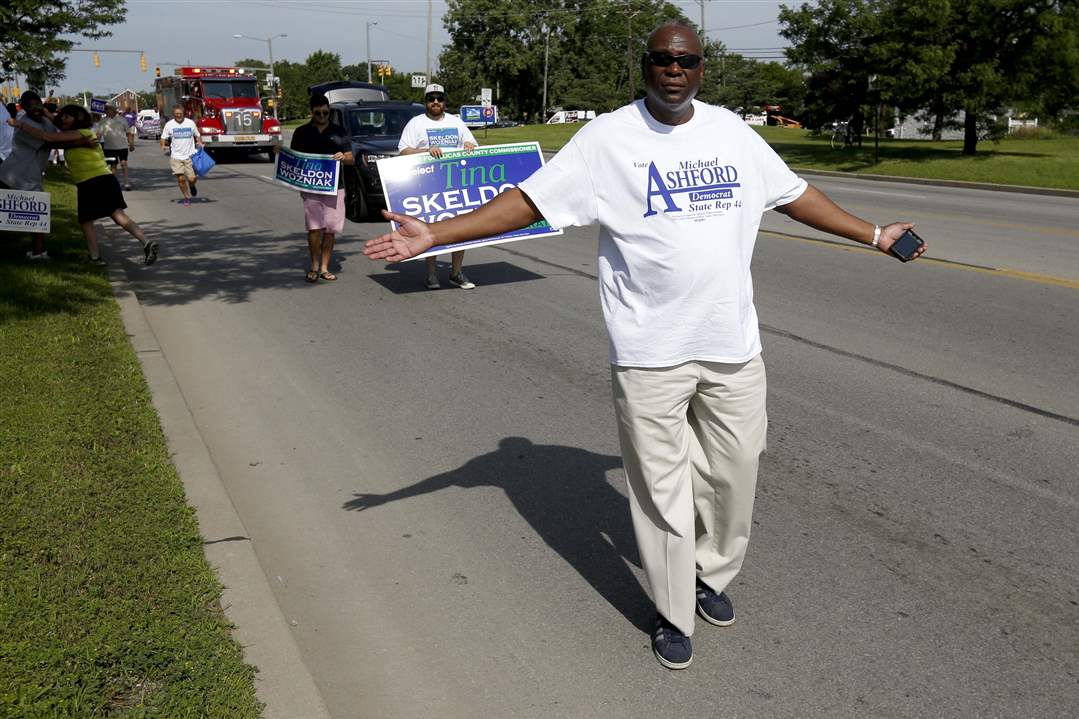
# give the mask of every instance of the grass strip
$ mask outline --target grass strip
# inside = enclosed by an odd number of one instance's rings
[[[218,717],[232,719],[258,716],[261,710],[254,693],[254,669],[244,663],[219,604],[221,587],[204,557],[194,511],[187,506],[136,356],[126,336],[104,271],[84,263],[84,242],[75,220],[75,191],[69,182],[51,171],[45,189],[52,193],[52,231],[46,243],[53,262],[32,264],[23,257],[29,243],[25,236],[0,232],[0,428],[0,715],[27,719],[63,717]]]
[[[872,137],[865,139],[862,147],[831,149],[829,135],[815,135],[805,130],[776,127],[754,127],[791,167],[928,179],[969,181],[1008,185],[1079,190],[1079,137],[1055,136],[1042,139],[1007,138],[999,142],[980,141],[976,156],[970,157],[962,155],[962,141],[880,140],[878,163]],[[538,140],[545,151],[558,151],[584,124],[534,125],[474,131],[481,145]],[[633,155],[633,148],[626,148],[627,158]]]

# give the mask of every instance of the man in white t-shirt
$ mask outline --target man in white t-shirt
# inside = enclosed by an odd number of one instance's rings
[[[443,86],[431,83],[425,90],[425,113],[412,118],[404,128],[398,148],[402,155],[427,152],[434,158],[442,157],[443,149],[473,149],[478,145],[469,128],[456,116],[445,112],[445,94]],[[463,289],[472,289],[476,286],[462,272],[464,250],[451,252],[451,283]],[[426,259],[426,285],[428,289],[439,289],[441,285],[436,270],[436,256],[431,256]]]
[[[793,173],[746,122],[726,110],[694,101],[703,77],[702,48],[693,28],[672,22],[652,32],[642,62],[647,98],[595,119],[577,133],[553,159],[524,182],[474,212],[430,225],[402,214],[384,213],[402,227],[366,243],[364,253],[373,260],[400,261],[439,245],[502,233],[544,218],[554,227],[600,224],[598,272],[603,310],[609,335],[613,393],[635,534],[658,613],[652,637],[653,652],[665,667],[681,670],[691,662],[695,612],[714,626],[733,624],[734,608],[725,591],[741,567],[749,537],[759,454],[766,443],[765,376],[749,268],[762,213],[772,208],[812,227],[887,251],[912,224],[899,222],[880,227],[852,216]]]
[[[182,193],[184,206],[190,206],[190,198],[198,195],[196,174],[192,166],[191,157],[196,153],[196,147],[203,147],[199,131],[194,121],[185,116],[184,108],[177,104],[173,109],[173,118],[168,121],[162,130],[160,138],[161,149],[165,152],[167,143],[172,143],[169,149],[170,157],[170,169],[175,176]]]

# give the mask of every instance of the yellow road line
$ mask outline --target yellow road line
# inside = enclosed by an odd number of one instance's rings
[[[1079,289],[1079,281],[1065,278],[1004,268],[983,267],[959,262],[929,257],[923,257],[917,261],[923,263],[931,263],[945,266],[950,269],[956,269],[976,272],[996,276],[1022,280],[1072,289]],[[759,234],[766,235],[786,240],[794,240],[806,243],[826,246],[830,248],[846,251],[879,254],[878,250],[854,244],[846,244],[834,241],[811,238],[760,229]]]
[[[970,216],[943,215],[930,212],[917,212],[918,217],[923,221],[931,219],[948,223],[954,223],[966,225],[979,225],[1001,229],[1015,229],[1047,234],[1069,237],[1079,237],[1079,230],[1063,227],[1038,226],[1012,222],[986,219]],[[869,212],[880,212],[880,207],[857,204],[843,204],[844,208]]]

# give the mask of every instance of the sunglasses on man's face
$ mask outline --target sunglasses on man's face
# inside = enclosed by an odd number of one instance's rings
[[[329,110],[314,110],[312,113],[313,116],[318,117],[328,117],[330,114]]]
[[[701,56],[692,54],[674,55],[659,51],[648,51],[645,56],[646,61],[651,65],[663,68],[669,67],[671,64],[676,63],[683,69],[693,69],[699,66],[702,59]]]
[[[430,103],[434,102],[443,103],[445,99],[443,95],[430,95],[426,97],[426,101]]]

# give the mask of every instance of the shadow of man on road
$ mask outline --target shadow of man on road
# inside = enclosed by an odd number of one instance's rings
[[[516,509],[544,541],[578,572],[605,599],[642,632],[648,632],[655,612],[653,603],[626,563],[640,566],[627,499],[606,480],[606,470],[621,467],[621,457],[602,455],[577,448],[554,445],[538,445],[523,437],[507,437],[500,441],[498,450],[473,459],[456,470],[437,475],[388,494],[355,493],[342,507],[347,510],[360,511],[454,486],[465,488],[485,486],[501,487]]]

